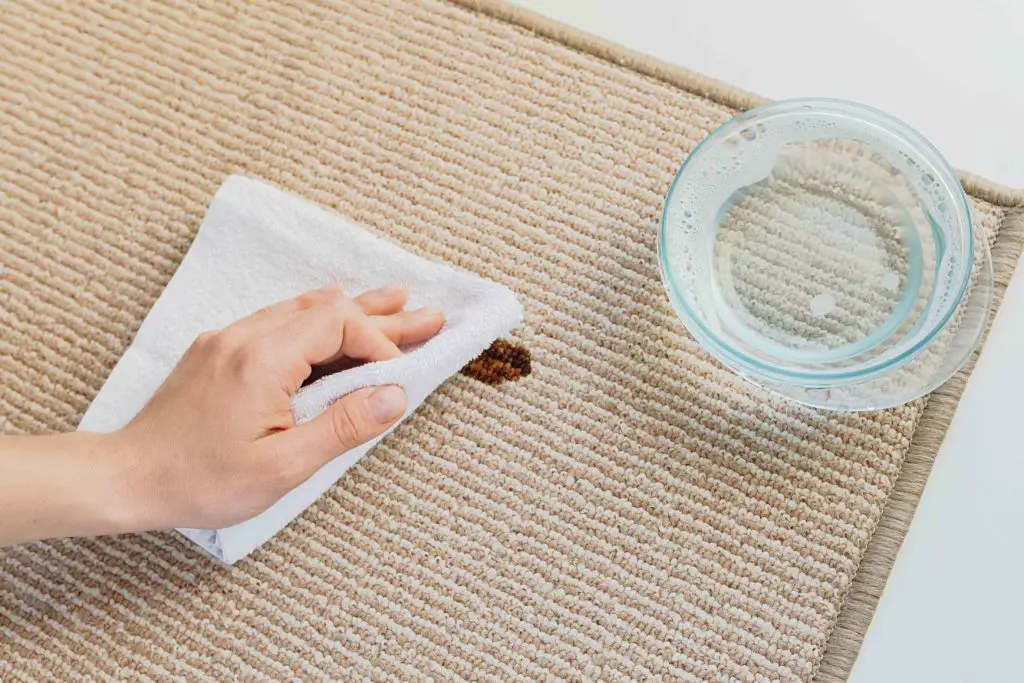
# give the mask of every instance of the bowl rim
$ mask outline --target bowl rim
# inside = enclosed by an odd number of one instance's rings
[[[810,386],[834,386],[871,379],[905,363],[920,353],[945,327],[957,309],[968,287],[974,264],[975,225],[965,192],[952,167],[935,146],[910,125],[885,112],[861,103],[835,98],[794,98],[773,102],[739,113],[718,127],[697,144],[680,166],[666,194],[660,220],[657,248],[661,278],[671,304],[686,327],[701,344],[727,365],[741,373],[775,382],[790,383],[796,382]],[[667,263],[666,249],[668,212],[676,189],[691,163],[726,133],[769,115],[809,106],[818,111],[826,111],[875,125],[898,138],[934,168],[948,197],[956,208],[955,214],[966,235],[960,255],[965,266],[959,287],[942,316],[922,338],[911,347],[891,357],[852,370],[834,371],[798,371],[767,364],[733,347],[710,330],[688,304]]]

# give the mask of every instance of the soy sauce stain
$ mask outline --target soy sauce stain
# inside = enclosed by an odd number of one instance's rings
[[[525,347],[498,339],[479,356],[461,369],[461,374],[489,385],[499,385],[506,381],[515,381],[531,374],[531,354]]]

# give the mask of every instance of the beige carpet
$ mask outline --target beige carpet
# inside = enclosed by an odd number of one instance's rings
[[[337,2],[83,3],[51,1],[4,5],[0,41],[0,427],[29,432],[72,429],[186,250],[215,188],[232,171],[258,175],[362,222],[413,250],[498,280],[520,293],[527,321],[511,341],[532,352],[532,374],[497,386],[458,375],[301,518],[260,551],[233,568],[219,566],[172,533],[51,543],[0,550],[0,680],[276,680],[807,680],[840,678],[850,664],[960,390],[956,380],[929,401],[874,415],[826,414],[771,400],[721,369],[689,338],[667,305],[655,265],[655,234],[662,198],[685,153],[753,97],[495,3],[387,0]],[[1020,249],[1021,197],[976,180],[968,181],[981,226],[996,234],[997,267],[1003,283]]]

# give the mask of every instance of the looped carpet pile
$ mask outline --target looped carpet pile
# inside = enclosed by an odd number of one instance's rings
[[[80,3],[43,0],[5,4],[0,27],[0,428],[18,433],[73,429],[188,247],[214,190],[231,172],[253,174],[330,207],[428,257],[445,260],[510,286],[525,304],[526,322],[508,342],[533,356],[504,353],[482,373],[515,375],[515,381],[477,381],[472,372],[455,377],[303,516],[257,553],[234,567],[220,566],[172,533],[40,543],[0,550],[0,677],[4,680],[284,680],[806,680],[844,675],[963,383],[960,377],[931,399],[877,414],[829,414],[778,401],[743,383],[701,351],[672,313],[659,281],[654,249],[663,195],[682,160],[706,134],[756,98],[497,3],[400,0]],[[1004,284],[1020,246],[1021,196],[968,178],[979,226],[994,240],[997,269]]]

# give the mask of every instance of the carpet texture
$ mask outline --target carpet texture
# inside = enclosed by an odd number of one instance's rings
[[[662,199],[682,159],[706,134],[756,98],[497,3],[385,0],[335,2],[69,3],[49,1],[5,4],[0,40],[0,428],[14,433],[72,430],[186,251],[214,190],[230,172],[257,175],[344,214],[423,255],[455,264],[514,288],[526,308],[526,322],[509,341],[533,355],[528,368],[504,353],[514,381],[487,383],[469,373],[455,377],[302,517],[254,555],[233,567],[220,566],[172,533],[42,543],[0,550],[0,680],[283,680],[809,680],[842,678],[850,665],[962,386],[962,375],[927,400],[888,412],[848,415],[822,413],[772,399],[734,377],[701,351],[672,313],[658,279],[654,245]],[[997,274],[1003,286],[1021,248],[1021,196],[967,177],[979,224],[994,239]]]

